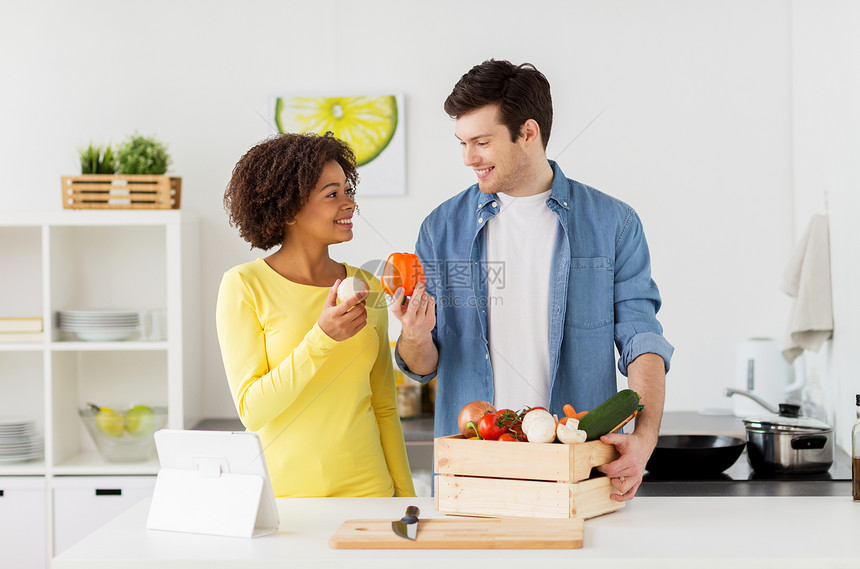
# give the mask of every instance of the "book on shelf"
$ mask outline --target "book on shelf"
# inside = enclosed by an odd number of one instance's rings
[[[43,321],[41,317],[0,317],[0,333],[42,332],[43,328]]]
[[[44,339],[44,332],[22,332],[18,333],[10,332],[0,333],[0,343],[15,343],[38,342],[42,342]]]

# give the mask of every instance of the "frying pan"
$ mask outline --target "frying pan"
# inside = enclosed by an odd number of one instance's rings
[[[740,456],[746,444],[745,440],[734,437],[719,435],[663,435],[658,437],[658,443],[646,466],[646,471],[657,477],[686,478],[710,476],[717,476],[735,463]]]

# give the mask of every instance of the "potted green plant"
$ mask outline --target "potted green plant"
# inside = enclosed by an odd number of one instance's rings
[[[142,136],[135,131],[114,151],[109,144],[103,148],[92,143],[79,151],[81,176],[62,176],[63,207],[74,209],[178,209],[180,202],[181,178],[167,176],[166,172],[172,161],[165,144],[152,137]]]
[[[120,173],[128,175],[161,175],[165,174],[171,162],[166,145],[155,139],[135,133],[128,138],[117,150],[117,159]]]
[[[112,148],[108,145],[103,148],[97,145],[90,143],[87,148],[80,149],[79,154],[81,169],[81,174],[114,174],[117,168],[116,157],[113,152]]]

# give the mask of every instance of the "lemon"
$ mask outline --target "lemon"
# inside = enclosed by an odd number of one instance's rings
[[[154,411],[150,407],[142,405],[137,405],[128,410],[125,415],[125,427],[129,434],[136,436],[146,436],[150,434],[155,430],[156,418]]]
[[[351,97],[292,97],[276,99],[275,118],[279,132],[314,133],[322,135],[329,130],[337,137],[349,144],[355,154],[357,166],[361,166],[375,159],[389,144],[395,132],[398,121],[398,110],[395,96],[353,96]]]
[[[112,409],[104,407],[100,407],[94,418],[97,428],[103,433],[108,436],[116,438],[120,437],[123,433],[124,425],[123,417]]]

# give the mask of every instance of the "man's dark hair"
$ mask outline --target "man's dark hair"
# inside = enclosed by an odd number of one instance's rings
[[[277,135],[261,142],[249,150],[235,166],[224,196],[224,204],[231,225],[239,228],[240,236],[256,248],[267,250],[282,244],[287,221],[291,221],[306,203],[310,193],[318,183],[324,167],[329,161],[336,161],[342,168],[349,184],[354,189],[358,181],[355,158],[352,150],[346,143],[328,133],[324,135],[291,133]]]
[[[491,59],[475,66],[461,77],[444,103],[444,110],[450,117],[455,118],[488,105],[499,104],[500,120],[508,129],[514,142],[520,135],[520,129],[527,119],[534,119],[539,126],[544,149],[546,149],[550,135],[553,115],[550,85],[546,77],[529,62],[517,66],[508,61]]]

